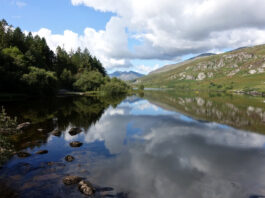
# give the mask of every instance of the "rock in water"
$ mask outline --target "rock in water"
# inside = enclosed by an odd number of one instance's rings
[[[79,134],[82,130],[79,128],[71,128],[69,132],[70,135],[73,136]]]
[[[26,123],[22,123],[18,125],[16,129],[18,130],[22,130],[28,127],[29,125],[30,127],[30,122],[24,122]]]
[[[67,176],[63,178],[63,182],[65,185],[69,185],[76,184],[82,180],[84,178],[82,178],[78,176]]]
[[[39,150],[41,151],[37,151],[36,154],[47,154],[48,152],[48,150]]]
[[[47,162],[45,163],[49,166],[65,167],[64,166],[66,165],[64,163],[60,162],[54,162],[50,161],[52,162]]]
[[[56,129],[52,131],[51,134],[58,137],[61,136],[61,131],[60,131],[57,129]]]
[[[74,157],[70,155],[67,155],[65,158],[66,161],[68,162],[72,162],[74,159]]]
[[[18,157],[23,158],[31,156],[31,154],[23,151],[19,152],[17,154]]]
[[[73,147],[78,147],[82,146],[83,143],[76,141],[74,141],[70,143],[70,146]]]
[[[45,130],[40,128],[36,130],[39,132],[43,132]]]
[[[79,188],[80,192],[81,192],[86,195],[90,196],[94,194],[95,193],[95,189],[91,183],[87,181],[81,180],[83,181],[80,181],[78,185],[79,185]]]

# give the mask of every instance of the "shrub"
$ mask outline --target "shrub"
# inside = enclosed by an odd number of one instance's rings
[[[140,84],[138,88],[141,92],[142,91],[144,90],[144,85],[142,84]]]
[[[34,67],[30,67],[30,71],[28,74],[24,74],[22,77],[22,81],[26,84],[28,92],[35,94],[45,94],[49,95],[54,94],[57,89],[57,78],[55,74],[55,72],[47,71],[44,69],[42,69]]]
[[[5,130],[15,128],[17,125],[17,119],[16,117],[13,119],[9,116],[7,114],[4,108],[4,107],[1,108],[0,117],[0,130]]]
[[[129,85],[122,81],[116,78],[112,78],[112,79],[107,82],[107,83],[102,86],[101,86],[100,90],[104,92],[107,95],[117,95],[124,94],[128,93],[131,88]]]
[[[80,91],[90,91],[98,89],[100,86],[100,85],[104,83],[104,78],[101,73],[100,73],[97,71],[84,71],[84,73],[80,75],[78,79],[74,84],[74,86],[75,90]]]
[[[222,88],[222,85],[218,84],[220,85],[217,85],[217,88],[220,89]]]
[[[13,146],[10,142],[8,135],[10,135],[13,133],[9,133],[16,131],[17,122],[17,118],[16,117],[13,119],[9,116],[7,114],[4,108],[4,107],[1,108],[0,117],[0,165],[1,165],[9,159],[12,155],[13,150]]]

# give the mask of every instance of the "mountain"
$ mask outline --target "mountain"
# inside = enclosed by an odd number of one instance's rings
[[[145,85],[145,87],[166,88],[198,90],[213,90],[244,93],[259,94],[265,95],[265,44],[252,47],[245,47],[221,54],[215,55],[200,56],[183,62],[171,65],[167,65],[141,78],[137,79],[136,84],[140,83]]]
[[[108,75],[111,77],[116,77],[120,79],[125,81],[129,81],[134,80],[140,77],[143,77],[144,75],[133,71],[125,72],[118,71],[114,72]]]
[[[175,64],[167,65],[151,72],[149,73],[152,74],[160,73],[164,72],[169,71],[173,69],[177,68],[183,65],[183,64],[187,64],[189,62],[187,61],[192,61],[196,59],[196,60],[200,58],[209,56],[216,55],[212,53],[204,53],[202,54],[201,54],[195,57],[191,58],[186,61]]]
[[[214,53],[204,53],[202,54],[201,54],[197,56],[191,58],[188,60],[191,60],[202,57],[212,56],[213,55],[217,55]]]

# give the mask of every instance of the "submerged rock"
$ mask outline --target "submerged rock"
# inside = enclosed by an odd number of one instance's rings
[[[82,146],[83,143],[82,143],[78,141],[74,141],[70,143],[70,146],[73,147],[78,147]]]
[[[22,152],[18,152],[17,155],[18,157],[23,158],[31,156],[31,154],[27,152],[21,151]]]
[[[69,132],[70,135],[73,136],[79,134],[82,130],[79,128],[71,128]]]
[[[37,151],[36,154],[47,154],[48,152],[48,150],[39,150],[41,151]]]
[[[83,178],[82,178],[78,176],[67,176],[63,178],[63,183],[66,185],[71,185],[79,183]]]
[[[62,132],[57,129],[56,129],[52,131],[51,134],[58,137],[62,135],[61,134]]]
[[[54,162],[50,161],[52,162],[48,162],[44,163],[47,164],[49,166],[65,166],[65,164],[61,162]]]
[[[18,125],[16,129],[19,130],[23,130],[28,127],[29,127],[31,123],[29,122],[24,122],[26,123],[22,123]]]
[[[43,132],[45,130],[41,128],[40,128],[36,130],[39,132]]]
[[[88,181],[81,180],[83,181],[80,181],[78,185],[79,187],[80,192],[86,195],[90,196],[94,194],[95,193],[95,189],[92,184]]]
[[[74,159],[74,157],[70,155],[67,155],[65,158],[66,161],[68,162],[72,162]]]

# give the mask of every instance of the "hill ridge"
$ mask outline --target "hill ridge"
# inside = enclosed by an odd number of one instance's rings
[[[122,80],[129,81],[134,80],[136,79],[144,76],[145,75],[134,71],[116,71],[108,75],[111,77],[116,77]]]
[[[252,91],[265,92],[265,44],[252,47],[246,47],[216,55],[197,58],[179,63],[174,67],[169,68],[165,71],[156,73],[151,73],[144,77],[138,79],[136,83],[141,83],[148,87],[185,88],[191,89],[224,90],[229,90],[238,91],[247,90]]]

